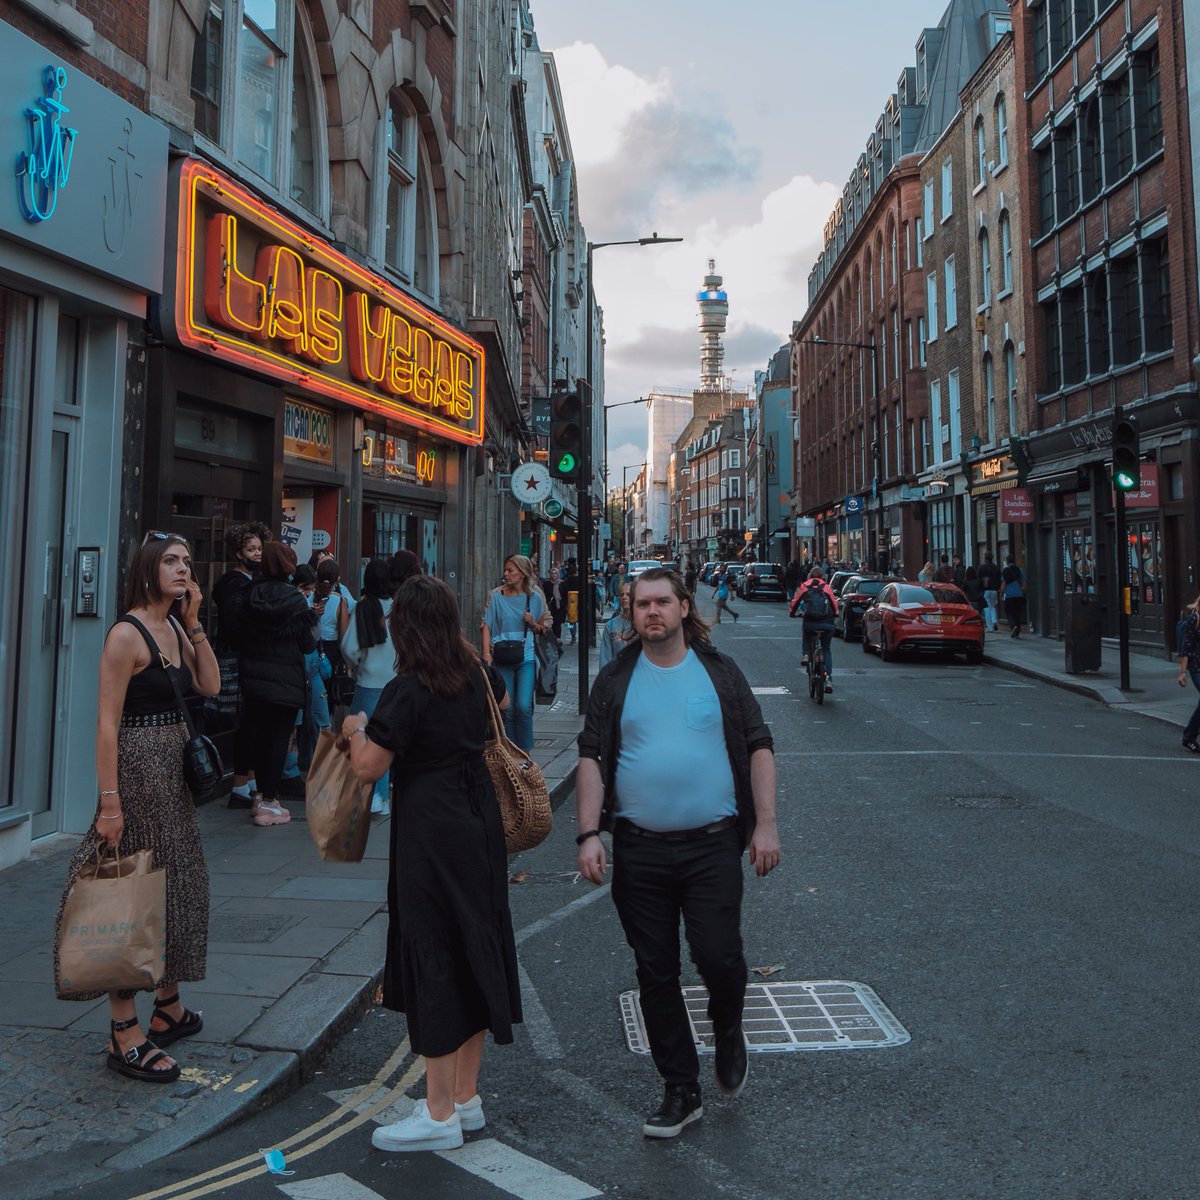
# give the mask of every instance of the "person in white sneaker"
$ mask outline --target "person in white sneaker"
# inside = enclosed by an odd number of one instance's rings
[[[730,1098],[742,1092],[748,1065],[742,1021],[747,975],[740,931],[743,849],[760,878],[775,868],[780,858],[775,805],[776,779],[772,737],[745,677],[732,659],[715,650],[677,571],[651,567],[632,581],[631,604],[636,640],[597,675],[580,738],[577,775],[578,869],[592,884],[602,884],[608,861],[601,830],[614,832],[612,898],[637,964],[640,1002],[653,1060],[665,1084],[662,1105],[645,1119],[643,1134],[655,1138],[671,1138],[703,1115],[698,1058],[680,988],[679,920],[683,917],[692,958],[708,990],[718,1089]]]
[[[458,605],[449,585],[432,576],[412,577],[397,590],[387,622],[396,657],[396,674],[385,687],[371,718],[360,712],[345,718],[339,744],[348,750],[354,775],[361,782],[372,782],[392,769],[394,788],[388,893],[389,921],[382,1005],[405,1014],[412,1051],[426,1058],[427,1095],[406,1119],[374,1130],[372,1145],[388,1152],[451,1149],[462,1144],[464,1130],[481,1129],[486,1123],[478,1093],[478,1079],[487,1031],[498,1045],[513,1042],[513,1025],[521,1021],[520,985],[508,898],[508,873],[501,813],[483,757],[488,720],[487,686],[500,698],[504,690],[498,676],[490,683],[472,646],[462,637]]]

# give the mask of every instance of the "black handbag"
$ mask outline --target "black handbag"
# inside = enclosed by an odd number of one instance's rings
[[[224,764],[214,742],[196,730],[189,708],[183,696],[178,677],[178,670],[161,651],[150,633],[137,619],[127,615],[119,618],[139,627],[152,656],[157,656],[172,685],[189,737],[182,754],[182,769],[185,782],[195,804],[199,806],[211,800],[224,775]]]
[[[518,666],[525,661],[525,638],[528,634],[527,627],[520,640],[509,639],[492,642],[492,657],[493,665],[508,667]],[[525,613],[530,612],[530,598],[527,593]]]

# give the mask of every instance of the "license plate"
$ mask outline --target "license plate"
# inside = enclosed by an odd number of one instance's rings
[[[954,619],[952,616],[941,614],[934,614],[930,615],[925,615],[923,619],[928,623],[933,624],[937,624],[952,623]]]

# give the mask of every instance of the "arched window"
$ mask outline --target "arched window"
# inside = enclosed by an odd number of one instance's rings
[[[983,371],[984,387],[986,444],[991,445],[996,441],[996,405],[995,380],[993,359],[991,353],[986,353],[983,358]]]
[[[974,127],[976,159],[976,185],[981,186],[987,181],[986,137],[983,118],[981,117],[976,119]]]
[[[1010,437],[1017,436],[1019,431],[1017,415],[1017,382],[1015,349],[1013,343],[1009,340],[1004,347],[1005,379],[1007,398],[1008,422],[1008,433]]]
[[[1008,126],[1006,100],[1002,93],[997,96],[994,107],[997,147],[997,166],[1005,166],[1008,162]]]
[[[979,254],[981,278],[981,301],[984,306],[989,306],[992,301],[992,283],[990,245],[988,232],[985,228],[979,235]]]
[[[191,84],[197,136],[210,142],[281,195],[324,219],[326,186],[322,164],[329,160],[323,143],[327,125],[318,83],[315,44],[305,9],[297,0],[210,0],[194,49]]]
[[[392,93],[384,127],[384,153],[386,157],[386,186],[381,202],[383,214],[380,255],[386,265],[427,296],[436,299],[438,290],[436,241],[437,227],[429,165],[415,110],[406,97],[399,93]]]
[[[1013,262],[1011,224],[1009,214],[1006,210],[1001,213],[999,220],[1000,242],[1002,261],[1002,291],[1006,293],[1011,291],[1013,287]]]

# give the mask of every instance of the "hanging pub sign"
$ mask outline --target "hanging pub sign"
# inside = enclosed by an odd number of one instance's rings
[[[333,416],[329,411],[286,398],[283,410],[283,448],[286,455],[326,465],[332,465],[334,461],[332,429],[333,425]]]
[[[164,333],[184,347],[285,381],[289,386],[334,399],[463,444],[482,442],[485,358],[482,346],[433,312],[280,214],[235,181],[205,163],[189,158],[174,169],[172,184],[177,193],[173,286],[164,293]]]

